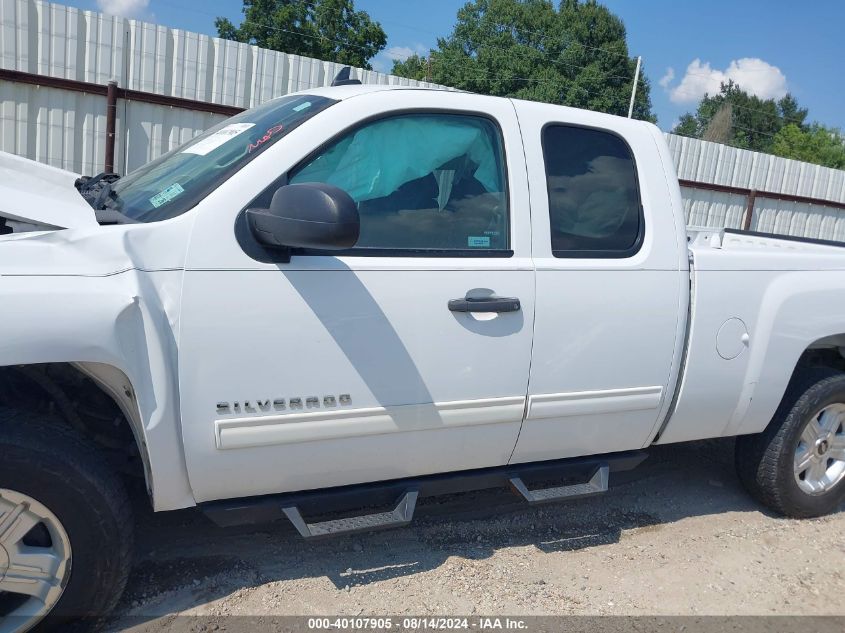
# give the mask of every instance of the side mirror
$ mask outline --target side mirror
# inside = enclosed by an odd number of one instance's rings
[[[302,183],[283,186],[276,191],[271,201],[269,209],[247,209],[246,214],[251,233],[262,245],[269,248],[310,248],[324,250],[340,250],[353,247],[358,241],[360,225],[358,210],[354,201],[345,191],[332,185],[320,183]]]

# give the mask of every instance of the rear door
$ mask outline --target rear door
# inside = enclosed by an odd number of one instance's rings
[[[671,400],[671,382],[679,361],[686,315],[687,277],[680,264],[678,237],[663,169],[650,129],[641,123],[616,119],[613,132],[607,129],[608,116],[534,103],[516,102],[525,142],[532,204],[533,253],[537,271],[537,301],[534,344],[526,419],[513,456],[514,463],[634,449],[650,443]],[[643,165],[634,157],[648,157]]]
[[[184,437],[189,475],[198,500],[317,488],[506,464],[516,441],[524,413],[534,316],[534,274],[531,260],[527,177],[515,113],[508,101],[469,95],[414,91],[390,91],[343,100],[301,126],[245,168],[239,189],[226,182],[198,215],[189,251],[182,306],[180,369]],[[254,251],[247,238],[236,239],[236,217],[245,206],[262,206],[281,180],[292,182],[329,182],[346,190],[357,201],[361,220],[360,245],[344,253],[296,252],[288,263]],[[467,311],[467,299],[479,302],[496,298],[511,299],[480,311]],[[247,182],[265,183],[243,196]]]

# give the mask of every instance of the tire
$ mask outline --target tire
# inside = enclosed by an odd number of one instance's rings
[[[761,434],[737,437],[735,455],[736,469],[742,483],[755,499],[779,514],[796,518],[816,517],[833,512],[845,501],[845,407],[845,374],[828,368],[800,369],[793,378],[773,419]],[[826,434],[824,439],[818,433]],[[810,465],[802,471],[805,464]]]
[[[0,587],[7,590],[0,594],[0,631],[53,630],[78,620],[78,627],[90,630],[115,606],[125,586],[131,565],[133,526],[128,497],[118,476],[110,470],[94,445],[59,420],[44,420],[29,413],[0,406]],[[32,551],[31,547],[49,547],[54,561],[67,561],[48,568],[50,580],[45,586],[46,599],[36,600],[8,587],[21,588],[21,584],[2,583],[4,562]],[[15,513],[34,528],[3,531],[3,521]],[[37,608],[41,612],[22,614],[21,610]]]

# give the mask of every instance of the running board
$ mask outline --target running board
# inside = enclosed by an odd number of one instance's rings
[[[534,490],[530,490],[519,476],[509,478],[510,486],[531,505],[554,502],[565,499],[588,496],[608,491],[609,479],[609,467],[606,463],[598,466],[594,473],[588,481],[583,483],[553,487]]]
[[[319,537],[343,535],[357,532],[398,527],[409,524],[412,520],[419,491],[411,490],[404,493],[392,511],[354,516],[313,523],[306,522],[297,506],[286,506],[281,509],[302,537],[307,539]]]
[[[509,488],[517,492],[530,503],[549,502],[599,493],[607,490],[609,473],[630,470],[640,464],[647,456],[642,450],[610,454],[522,464],[512,464],[495,467],[331,488],[207,502],[200,505],[208,517],[221,527],[249,524],[261,524],[288,518],[303,537],[312,538],[365,530],[406,525],[413,517],[417,499],[494,488]],[[548,488],[535,488],[545,482],[572,481],[579,483]],[[365,508],[377,508],[378,512],[367,514]],[[304,517],[319,518],[310,524]],[[333,519],[333,515],[350,517]]]

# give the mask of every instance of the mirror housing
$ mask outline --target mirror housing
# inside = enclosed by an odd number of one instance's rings
[[[246,214],[250,230],[259,243],[268,248],[278,249],[293,248],[307,248],[323,250],[341,250],[353,247],[358,242],[360,223],[357,207],[353,199],[342,189],[325,183],[302,183],[286,185],[278,189],[273,196],[269,209],[247,209]]]

